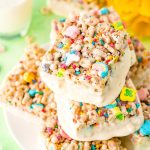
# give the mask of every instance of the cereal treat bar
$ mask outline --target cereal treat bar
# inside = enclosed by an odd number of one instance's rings
[[[145,48],[141,42],[136,38],[132,38],[132,42],[134,46],[137,59],[136,63],[131,67],[130,72],[130,76],[133,81],[133,82],[137,88],[141,87],[142,85],[146,83],[150,83],[150,51],[145,49]]]
[[[57,102],[57,107],[58,119],[60,123],[60,124],[64,130],[71,138],[82,141],[104,140],[111,139],[109,138],[116,137],[125,136],[130,134],[138,130],[143,123],[144,120],[140,102],[138,98],[137,96],[136,98],[136,91],[131,81],[132,80],[127,80],[125,86],[124,86],[116,100],[112,103],[103,107],[98,107],[94,105],[86,103],[79,102],[68,100],[62,95],[55,95],[55,98]]]
[[[59,124],[57,119],[54,117],[53,119],[51,118],[48,119],[47,122],[44,127],[42,132],[46,142],[47,150],[98,150],[102,149],[113,150],[126,150],[126,148],[122,146],[121,140],[117,138],[113,138],[109,140],[101,141],[92,141],[90,142],[76,141],[72,139],[64,132]]]
[[[67,17],[69,15],[67,14],[74,13],[79,13],[84,10],[88,12],[90,10],[95,8],[99,8],[103,6],[106,6],[107,2],[107,0],[48,0],[47,5],[49,9],[50,7],[50,10],[54,13],[58,15]],[[103,12],[104,13],[106,13],[105,9]]]
[[[140,98],[143,110],[144,118],[144,122],[140,129],[133,134],[132,134],[127,137],[123,139],[124,142],[127,146],[129,150],[149,150],[150,146],[150,84],[144,84],[139,88],[138,92],[139,98]]]
[[[101,14],[101,10],[96,10],[89,13],[82,13],[79,15],[74,15],[63,21],[64,21],[64,26],[60,32],[58,32],[55,42],[51,48],[46,54],[42,62],[41,76],[42,80],[46,83],[48,87],[58,94],[63,93],[67,97],[73,99],[76,97],[75,101],[90,103],[100,107],[108,104],[114,100],[118,95],[125,83],[125,79],[130,68],[131,62],[131,53],[128,42],[130,40],[127,35],[121,22],[117,24],[111,24],[104,20],[105,17]],[[107,14],[109,17],[109,8]]]
[[[117,150],[126,150],[122,145],[120,140],[118,138],[114,138],[107,141],[80,142],[72,139],[61,129],[58,123],[57,113],[56,108],[56,103],[54,100],[53,92],[47,88],[41,80],[39,76],[38,70],[40,62],[42,58],[46,51],[42,48],[36,46],[32,46],[30,49],[26,50],[24,56],[20,59],[19,63],[15,66],[6,78],[1,87],[0,94],[0,101],[14,107],[39,117],[46,121],[42,132],[44,136],[48,150],[76,150],[78,146],[80,150],[87,150],[105,148],[112,150],[112,149]]]
[[[126,149],[122,144],[120,139],[118,138],[114,138],[107,140],[99,141],[101,140],[95,141],[90,141],[92,142],[85,141],[87,142],[73,140],[73,139],[66,134],[60,125],[60,124],[57,117],[57,109],[58,108],[54,107],[50,109],[49,117],[46,120],[43,129],[42,133],[45,139],[46,147],[47,145],[47,150],[101,150],[99,149],[106,150],[104,149],[111,150],[126,150]],[[54,100],[53,102],[53,98],[51,102],[56,104]]]
[[[41,80],[38,71],[39,65],[42,58],[46,51],[43,49],[36,46],[33,46],[27,50],[26,51],[23,57],[7,76],[5,80],[2,84],[0,92],[0,101],[11,105],[21,109],[22,110],[30,113],[40,117],[44,119],[49,116],[49,112],[51,107],[55,104],[49,102],[50,100],[54,98],[53,93],[51,90],[49,90]]]

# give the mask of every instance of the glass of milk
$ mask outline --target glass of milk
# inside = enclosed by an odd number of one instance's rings
[[[31,21],[32,13],[32,0],[0,0],[0,37],[12,37],[20,35],[22,35],[22,36],[26,34],[28,30]]]

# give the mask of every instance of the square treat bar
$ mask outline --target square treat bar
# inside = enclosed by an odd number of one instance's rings
[[[136,91],[130,79],[127,79],[125,84],[122,90],[118,96],[116,100],[114,100],[112,104],[111,102],[110,104],[103,107],[98,107],[94,105],[86,103],[78,102],[77,102],[73,100],[67,100],[66,96],[60,95],[55,95],[55,99],[57,103],[57,107],[58,119],[60,124],[64,130],[71,138],[82,141],[105,140],[109,139],[113,137],[120,137],[128,135],[138,130],[143,123],[144,120],[140,102],[138,96],[136,96]]]
[[[121,140],[117,138],[113,138],[109,140],[99,141],[84,142],[82,141],[76,141],[72,139],[64,132],[59,124],[59,123],[56,117],[58,116],[53,116],[53,118],[48,118],[48,119],[45,124],[45,126],[43,129],[43,134],[45,138],[47,149],[48,150],[98,150],[102,149],[113,150],[126,150],[126,148],[122,146]]]
[[[107,2],[107,0],[48,0],[48,3],[47,4],[51,11],[58,15],[67,17],[70,13],[79,13],[84,10],[84,11],[88,11],[92,9],[99,8],[103,6],[106,6]],[[102,12],[105,13],[105,10]]]
[[[150,146],[150,82],[146,82],[148,83],[144,84],[139,88],[138,93],[140,99],[142,104],[143,112],[145,121],[144,122],[140,129],[133,134],[132,134],[125,138],[123,140],[127,146],[129,150],[149,150]]]
[[[50,150],[50,148],[53,150],[69,150],[69,148],[75,147],[75,149],[73,150],[76,150],[77,146],[79,146],[81,150],[83,150],[83,146],[84,146],[84,150],[90,150],[92,146],[94,149],[95,147],[99,148],[101,147],[105,148],[107,147],[108,149],[113,148],[119,150],[125,150],[122,145],[120,140],[117,138],[112,139],[108,141],[81,142],[80,142],[73,140],[66,135],[62,129],[60,131],[60,127],[58,123],[57,113],[56,108],[56,104],[53,97],[53,92],[47,88],[43,82],[41,80],[39,76],[38,70],[41,59],[45,53],[46,51],[42,48],[38,48],[40,47],[33,46],[25,52],[24,56],[20,60],[18,63],[8,75],[2,85],[0,91],[0,98],[1,102],[5,103],[11,106],[14,106],[19,109],[30,113],[41,118],[46,121],[43,132],[47,145],[47,149]],[[32,90],[34,91],[29,91]]]
[[[125,79],[130,67],[131,63],[131,53],[128,42],[130,40],[127,35],[121,22],[119,22],[112,24],[104,20],[111,18],[111,13],[112,9],[108,10],[107,17],[100,12],[103,10],[94,10],[88,13],[83,13],[79,15],[74,15],[63,21],[64,21],[64,26],[61,31],[58,32],[56,41],[49,51],[48,51],[43,60],[42,65],[41,75],[42,79],[47,85],[50,88],[56,93],[63,93],[67,97],[73,100],[76,96],[76,101],[94,104],[100,107],[108,104],[114,100],[118,95],[121,89],[125,83]],[[115,84],[116,88],[113,88]]]
[[[32,46],[32,47],[25,51],[23,58],[21,58],[17,65],[12,69],[2,84],[0,92],[0,98],[1,102],[3,102],[19,108],[24,111],[26,111],[30,113],[40,117],[44,119],[48,116],[49,116],[49,112],[51,108],[54,104],[53,103],[49,103],[53,97],[53,92],[47,88],[43,82],[41,80],[38,71],[39,65],[42,58],[46,51],[42,48],[40,48],[36,46]]]

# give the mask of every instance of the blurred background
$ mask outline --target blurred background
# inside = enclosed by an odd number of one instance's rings
[[[107,0],[107,4],[110,5],[112,5],[119,14],[120,15],[122,20],[124,21],[127,26],[129,33],[139,37],[143,37],[150,36],[150,13],[149,9],[150,5],[150,1],[148,0],[125,0],[121,1],[117,0]]]
[[[42,45],[49,42],[50,25],[51,21],[55,18],[60,18],[60,16],[57,16],[52,13],[51,10],[46,7],[47,0],[33,0],[33,5],[31,0],[0,0],[0,82],[1,84],[4,77],[17,62],[23,53],[24,49],[27,47],[29,43],[34,41]],[[120,15],[122,20],[125,24],[127,28],[131,35],[136,35],[144,44],[149,51],[150,47],[150,10],[149,12],[150,0],[124,0],[120,2],[120,0],[84,0],[90,2],[96,1],[101,3],[100,7],[104,5],[109,5],[109,6],[113,5],[116,10]],[[0,110],[0,149],[7,150],[13,149],[14,150],[21,150],[17,144],[13,139],[6,125],[2,108]],[[19,9],[18,7],[11,9],[11,13],[8,9],[10,7],[17,1],[21,2]]]

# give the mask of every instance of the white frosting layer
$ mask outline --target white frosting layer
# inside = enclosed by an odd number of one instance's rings
[[[60,124],[65,132],[72,138],[76,140],[83,141],[105,140],[109,139],[113,137],[120,137],[128,135],[134,132],[139,129],[141,125],[142,125],[144,120],[142,110],[140,106],[139,111],[139,116],[136,115],[136,116],[131,117],[121,121],[116,119],[116,121],[108,124],[109,123],[103,123],[105,124],[100,123],[100,125],[95,126],[91,127],[87,126],[82,128],[78,128],[78,125],[73,122],[73,115],[71,112],[69,100],[66,99],[64,95],[55,94],[55,98],[57,102],[57,109],[58,117]],[[138,102],[139,102],[138,96],[137,98]]]
[[[130,68],[131,62],[131,54],[129,49],[126,49],[124,55],[119,62],[115,63],[112,67],[111,75],[109,79],[108,80],[107,84],[102,91],[103,92],[95,92],[93,87],[87,87],[86,85],[82,84],[76,84],[71,80],[69,80],[65,78],[60,78],[56,76],[48,74],[48,73],[41,71],[41,76],[42,80],[46,83],[48,87],[54,91],[55,93],[62,94],[70,99],[75,99],[75,101],[83,102],[86,103],[90,103],[95,105],[99,107],[107,105],[113,101],[119,94],[122,88],[125,83],[125,79]],[[114,87],[115,84],[115,89]]]

